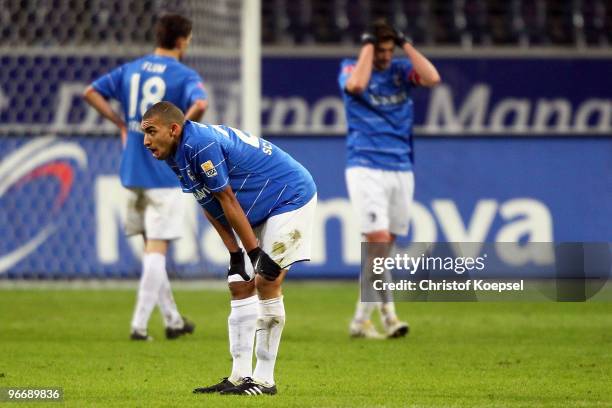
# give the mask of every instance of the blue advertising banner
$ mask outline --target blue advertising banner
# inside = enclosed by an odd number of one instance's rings
[[[611,151],[608,139],[448,139],[418,139],[416,143],[416,200],[411,208],[412,220],[409,239],[414,241],[493,242],[609,241],[611,234],[612,205]],[[137,276],[141,241],[125,239],[121,222],[125,215],[125,192],[116,176],[120,151],[119,140],[107,137],[47,137],[0,138],[3,157],[0,166],[0,274],[12,277],[116,277]],[[344,141],[339,138],[298,138],[271,138],[311,170],[318,187],[319,203],[314,229],[312,262],[292,268],[293,277],[352,277],[357,275],[360,258],[360,239],[358,225],[347,197],[344,182]],[[183,277],[221,276],[226,266],[227,252],[200,212],[194,199],[186,194],[187,211],[183,227],[186,236],[175,244],[171,257],[171,270]],[[539,254],[526,248],[520,262],[538,262]]]
[[[612,132],[612,79],[608,74],[612,69],[612,59],[572,59],[568,58],[536,59],[496,58],[438,58],[433,61],[440,73],[443,83],[431,91],[417,90],[412,94],[415,104],[417,133],[429,135],[492,135],[507,136],[511,135],[532,136],[588,134],[609,136]],[[342,134],[345,128],[343,107],[337,82],[340,58],[279,58],[266,58],[263,63],[264,104],[263,111],[263,128],[276,134],[299,134],[305,133]]]
[[[409,237],[401,242],[495,242],[610,241],[612,234],[612,137],[611,59],[525,59],[493,58],[471,59],[439,58],[435,60],[445,83],[433,90],[417,90],[414,94],[417,122],[415,146],[416,191]],[[0,57],[0,150],[0,277],[138,277],[141,240],[127,240],[122,231],[122,219],[125,215],[125,192],[116,177],[121,146],[113,128],[82,102],[80,95],[89,80],[126,58],[87,56],[12,55]],[[336,78],[341,58],[269,58],[264,59],[262,108],[263,136],[292,154],[311,171],[319,188],[319,206],[315,223],[312,262],[292,268],[292,277],[336,278],[357,276],[360,259],[360,233],[346,193],[344,181],[344,113]],[[184,224],[185,237],[176,243],[170,257],[170,270],[182,277],[223,276],[228,253],[201,214],[194,199],[185,194],[187,208]],[[205,120],[222,123],[234,109],[219,98],[213,76],[207,86],[214,105]],[[538,262],[538,254],[525,250],[519,258],[523,263]],[[578,72],[581,80],[572,80]]]
[[[416,110],[416,134],[432,136],[568,136],[577,135],[610,136],[612,132],[612,58],[557,58],[463,57],[432,58],[444,82],[433,90],[417,89],[413,94]],[[0,56],[0,134],[25,133],[53,131],[74,134],[101,134],[114,132],[112,125],[104,121],[81,101],[80,96],[85,86],[95,78],[136,55],[113,56],[35,53]],[[317,135],[342,135],[345,131],[344,110],[337,82],[340,62],[343,56],[333,57],[268,57],[263,59],[262,74],[262,127],[264,136]],[[210,97],[210,107],[206,117],[209,122],[239,125],[240,86],[238,74],[229,77],[225,71],[218,68],[226,62],[194,55],[186,61],[201,71]]]

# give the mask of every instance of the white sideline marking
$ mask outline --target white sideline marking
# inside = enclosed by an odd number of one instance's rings
[[[124,280],[116,279],[88,279],[66,280],[24,280],[0,279],[0,291],[5,290],[127,290],[134,291],[138,289],[139,281],[135,279],[128,279]],[[186,280],[171,280],[171,288],[182,291],[198,291],[202,290],[227,291],[227,280],[224,278],[219,280],[208,279]],[[323,284],[327,287],[334,285],[343,285],[347,283],[354,283],[357,281],[352,279],[323,280],[313,279],[304,280],[300,279],[292,279],[283,283],[283,285],[296,286],[315,286]]]
[[[60,280],[56,281],[36,280],[14,280],[2,279],[0,282],[0,290],[127,290],[134,291],[138,289],[139,281],[134,279],[127,280],[107,279],[103,280],[99,279],[89,280]],[[171,288],[186,291],[205,290],[224,291],[228,291],[227,282],[224,278],[224,280],[179,280],[171,281]]]

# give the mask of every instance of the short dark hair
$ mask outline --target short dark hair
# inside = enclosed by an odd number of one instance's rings
[[[177,14],[167,14],[160,17],[156,26],[156,36],[157,46],[166,49],[175,49],[178,38],[183,37],[187,38],[191,34],[192,28],[192,22],[187,18]]]
[[[185,118],[183,113],[180,109],[170,102],[163,101],[155,104],[150,107],[145,113],[142,118],[143,121],[148,120],[154,117],[158,117],[162,120],[164,124],[168,125],[172,123],[177,123],[183,125],[185,121]]]
[[[374,21],[371,27],[372,32],[376,38],[376,42],[379,43],[389,41],[395,41],[397,36],[395,29],[384,19],[378,19]]]

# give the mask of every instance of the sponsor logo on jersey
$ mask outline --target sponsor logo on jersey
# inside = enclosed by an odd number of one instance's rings
[[[370,94],[370,100],[372,105],[377,106],[393,105],[398,104],[405,102],[409,98],[406,92],[403,91],[398,93],[390,95],[378,95]]]
[[[200,188],[202,189],[197,189],[193,190],[193,194],[197,201],[198,200],[199,201],[206,197],[210,192],[209,190],[205,188]]]
[[[191,181],[195,181],[195,177],[192,171],[188,168],[186,171],[188,176]]]
[[[211,160],[209,160],[201,164],[202,169],[205,173],[207,177],[212,177],[217,176],[217,172]]]

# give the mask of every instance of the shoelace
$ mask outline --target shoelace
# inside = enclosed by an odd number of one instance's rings
[[[243,377],[243,382],[240,386],[241,390],[246,393],[250,395],[253,395],[262,394],[262,392],[260,386],[250,377],[245,377],[244,379]]]
[[[243,379],[243,383],[241,383],[245,385],[248,384],[253,385],[257,385],[253,379],[254,378],[248,377],[244,377]]]

